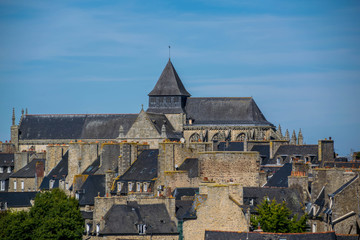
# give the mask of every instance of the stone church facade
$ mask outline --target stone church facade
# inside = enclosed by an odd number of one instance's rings
[[[205,97],[196,98],[191,96],[184,86],[173,65],[170,58],[153,90],[149,94],[149,106],[146,111],[142,109],[139,114],[58,114],[40,115],[22,114],[19,124],[15,124],[15,113],[13,116],[11,130],[11,141],[18,151],[25,151],[34,150],[38,152],[45,151],[48,144],[66,144],[80,141],[101,143],[110,141],[119,142],[127,141],[148,143],[151,148],[157,148],[159,143],[167,139],[174,141],[191,142],[243,141],[248,140],[283,140],[281,130],[277,131],[273,124],[268,122],[252,97],[225,97],[221,98]]]

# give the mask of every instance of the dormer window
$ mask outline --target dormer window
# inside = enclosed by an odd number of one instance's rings
[[[148,190],[148,183],[144,183],[143,188],[144,188],[144,192],[147,192]]]
[[[96,227],[96,234],[98,237],[100,230],[100,224],[97,224]]]
[[[52,178],[49,182],[49,187],[51,190],[54,186],[54,182],[55,182]]]
[[[139,234],[142,235],[146,234],[146,224],[139,224],[137,225]]]
[[[136,191],[139,192],[141,191],[141,183],[138,182],[137,184]]]
[[[133,184],[134,183],[130,182],[128,184],[128,192],[131,192],[133,188]]]
[[[3,167],[0,167],[0,173],[3,173],[4,170]]]
[[[276,164],[279,165],[281,164],[281,162],[280,158],[277,158],[276,162],[277,160]]]
[[[11,167],[8,167],[7,169],[7,173],[11,173]]]
[[[121,182],[117,182],[117,192],[121,192],[122,188],[122,183]]]
[[[86,234],[89,235],[90,233],[91,225],[92,224],[88,223],[86,225]]]

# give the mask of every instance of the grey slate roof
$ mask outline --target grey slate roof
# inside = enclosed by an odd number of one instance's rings
[[[244,151],[244,142],[233,141],[227,142],[223,141],[218,144],[218,151]]]
[[[241,239],[258,240],[269,240],[267,239],[276,240],[280,240],[282,239],[291,240],[336,240],[335,232],[308,233],[281,233],[249,232],[231,232],[213,231],[205,230],[205,240],[237,240]]]
[[[269,163],[276,163],[276,156],[286,156],[285,162],[289,161],[290,156],[299,155],[300,159],[304,159],[304,156],[314,156],[312,163],[316,162],[318,159],[318,145],[281,145],[278,149],[275,154],[275,158],[270,160]]]
[[[262,157],[262,161],[261,163],[262,165],[267,164],[268,160],[269,162],[270,154],[270,146],[268,145],[254,145],[250,151],[254,151],[259,152],[261,159]]]
[[[175,199],[178,200],[182,200],[180,199],[184,196],[195,196],[195,194],[199,192],[199,188],[176,188],[173,192],[172,194]]]
[[[138,114],[59,114],[55,115],[48,114],[50,115],[25,115],[21,121],[19,129],[19,140],[36,139],[116,139],[119,134],[119,128],[122,124],[125,135],[136,119]]]
[[[178,169],[180,170],[187,171],[188,171],[188,177],[190,178],[194,178],[199,176],[198,158],[187,158],[181,165]]]
[[[135,202],[128,202],[128,205],[113,205],[110,209],[106,214],[104,218],[105,222],[105,228],[100,231],[100,235],[139,235],[137,228],[137,224],[146,224],[147,228],[146,233],[148,235],[169,234],[173,234],[177,235],[177,229],[175,223],[171,220],[168,212],[165,205],[163,204],[139,205]]]
[[[30,207],[31,205],[31,200],[35,199],[37,192],[0,192],[0,201],[3,205],[6,201],[8,209],[9,208],[26,207]]]
[[[295,214],[302,215],[305,213],[302,209],[303,203],[301,199],[300,193],[295,189],[291,188],[279,188],[257,187],[244,187],[243,190],[244,205],[250,206],[251,212],[255,212],[256,206],[262,202],[265,197],[268,197],[270,201],[275,199],[277,203],[281,203],[284,201],[289,209]],[[253,206],[250,205],[250,200],[253,199]]]
[[[10,167],[8,166],[14,167],[14,154],[12,153],[0,153],[0,167]]]
[[[101,197],[105,195],[105,175],[89,175],[81,187],[81,190],[77,192],[79,192],[79,205],[81,206],[90,205],[94,205],[94,199],[99,193]]]
[[[182,135],[181,133],[176,133],[173,127],[170,122],[164,114],[148,113],[146,113],[152,122],[159,134],[161,134],[162,126],[165,124],[166,131],[168,138],[172,138],[179,139],[183,136]]]
[[[169,60],[156,84],[154,88],[148,95],[151,96],[190,96],[190,95],[185,88],[176,71],[174,67],[169,58]]]
[[[20,169],[16,172],[11,174],[10,177],[11,178],[35,178],[36,168],[36,164],[39,163],[43,163],[43,166],[45,166],[45,160],[43,159],[34,159],[28,164],[22,168]]]
[[[59,180],[64,179],[65,179],[68,174],[68,151],[67,151],[59,162],[50,172],[43,180],[40,186],[40,189],[50,189],[50,185],[49,181],[52,180],[54,180],[55,181],[53,187],[54,188],[60,187],[59,186]]]
[[[234,125],[239,124],[246,125],[250,125],[273,126],[270,122],[268,122],[256,104],[252,97],[237,98],[223,97],[216,98],[208,97],[203,98],[188,98],[186,103],[185,110],[187,114],[187,117],[193,119],[193,125],[211,125],[215,124],[217,125],[221,124],[228,125]]]
[[[265,187],[288,187],[288,176],[292,175],[291,174],[292,168],[292,163],[285,163],[267,182],[265,185]]]

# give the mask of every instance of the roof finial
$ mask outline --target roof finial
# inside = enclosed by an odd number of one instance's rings
[[[169,61],[170,59],[171,54],[170,56],[170,50],[171,46],[170,45],[168,46],[169,50]]]
[[[12,119],[12,125],[15,125],[15,108],[13,108]]]

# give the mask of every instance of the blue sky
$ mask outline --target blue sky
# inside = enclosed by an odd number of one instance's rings
[[[168,60],[168,45],[171,45],[171,59],[187,90],[195,97],[209,96],[244,97],[252,96],[268,120],[276,125],[281,124],[283,130],[296,131],[302,130],[306,143],[311,144],[330,136],[335,140],[335,150],[341,155],[347,155],[352,150],[360,150],[360,115],[359,111],[360,69],[360,1],[319,1],[234,1],[230,0],[220,1],[205,0],[179,1],[2,1],[0,3],[0,141],[9,140],[12,108],[16,107],[16,116],[18,122],[22,108],[28,108],[30,114],[69,113],[135,113],[148,104],[147,94],[151,91]]]

